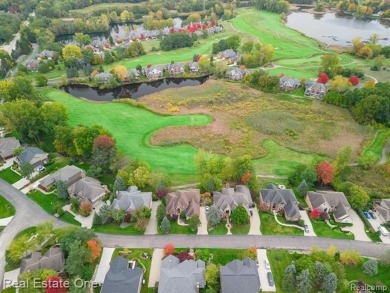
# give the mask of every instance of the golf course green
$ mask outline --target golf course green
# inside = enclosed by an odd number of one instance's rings
[[[206,115],[185,115],[167,116],[159,115],[147,110],[121,103],[99,103],[78,99],[60,90],[54,89],[47,89],[44,94],[50,99],[61,102],[66,105],[69,111],[69,120],[71,125],[75,126],[81,124],[90,126],[95,125],[100,125],[112,133],[116,141],[117,146],[119,150],[127,155],[131,158],[139,159],[145,161],[155,170],[163,167],[168,173],[177,175],[183,179],[188,175],[193,175],[197,173],[194,159],[199,150],[187,144],[168,146],[152,146],[149,142],[150,136],[156,131],[162,128],[170,126],[182,126],[205,125],[211,122],[212,118]]]

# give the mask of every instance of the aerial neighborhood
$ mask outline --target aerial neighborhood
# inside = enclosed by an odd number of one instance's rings
[[[390,292],[390,75],[390,4],[385,1],[300,1],[281,0],[253,1],[146,1],[114,2],[106,0],[76,1],[39,0],[35,1],[4,1],[0,5],[0,291],[6,293],[27,292],[116,293],[239,293],[280,292],[309,293]]]

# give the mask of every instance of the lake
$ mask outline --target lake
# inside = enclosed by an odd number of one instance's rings
[[[347,46],[351,46],[352,44],[351,40],[356,37],[361,37],[362,41],[364,42],[368,41],[370,36],[375,33],[379,34],[380,40],[377,42],[385,46],[390,46],[390,28],[387,28],[378,21],[380,20],[365,20],[338,16],[334,13],[326,13],[323,15],[318,15],[302,12],[292,12],[288,16],[286,25],[303,33],[308,36],[316,39],[327,44]]]
[[[65,92],[79,98],[85,98],[89,100],[103,102],[109,102],[114,99],[129,98],[137,99],[143,96],[151,94],[169,88],[177,88],[187,86],[195,86],[203,84],[208,78],[208,75],[203,77],[183,79],[185,78],[169,78],[147,82],[129,84],[110,89],[101,89],[79,84],[69,85],[61,87]]]

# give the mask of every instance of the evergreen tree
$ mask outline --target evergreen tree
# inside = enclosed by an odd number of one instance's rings
[[[328,273],[324,278],[321,287],[321,291],[325,293],[333,293],[337,288],[337,280],[338,282],[337,276],[333,273]]]
[[[221,221],[220,213],[218,208],[214,205],[212,205],[209,209],[208,214],[207,212],[206,216],[208,223],[209,226],[214,227],[218,225]]]
[[[300,293],[309,293],[312,287],[310,277],[310,273],[308,269],[304,269],[296,278],[296,286]]]
[[[323,264],[320,262],[316,261],[314,265],[314,285],[319,289],[327,273],[327,271]]]
[[[114,185],[113,192],[115,195],[116,191],[125,191],[127,188],[127,186],[124,180],[119,176],[117,176],[114,182]]]
[[[309,186],[307,184],[305,180],[304,180],[299,184],[298,189],[298,194],[302,197],[304,197],[309,190]]]
[[[166,234],[170,232],[171,228],[170,226],[170,222],[167,217],[164,217],[161,223],[161,227],[162,231]]]
[[[296,284],[295,283],[295,277],[296,269],[295,265],[291,264],[286,269],[284,274],[282,286],[283,288],[283,292],[294,292]]]
[[[67,199],[69,197],[68,190],[67,191],[68,186],[66,182],[61,180],[60,180],[56,182],[57,193],[58,197],[62,199]]]
[[[214,179],[211,177],[209,177],[207,187],[209,193],[211,193],[215,191],[215,186]]]

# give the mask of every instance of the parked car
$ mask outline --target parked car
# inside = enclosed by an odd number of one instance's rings
[[[268,260],[266,258],[264,261],[265,268],[268,270],[270,270],[270,264]]]
[[[274,286],[274,280],[271,272],[267,272],[267,277],[269,285],[270,286]]]
[[[40,165],[37,169],[38,172],[43,172],[46,168],[45,167],[41,165],[41,167]]]
[[[369,213],[365,211],[364,213],[363,211],[363,213],[367,219],[371,219],[371,217]]]
[[[304,227],[304,231],[307,233],[311,232],[309,230],[309,229],[308,225],[305,224]]]
[[[205,209],[205,211],[209,211],[210,207],[208,206],[206,206]]]
[[[368,212],[370,216],[372,219],[376,219],[375,213],[372,211],[370,211]]]

